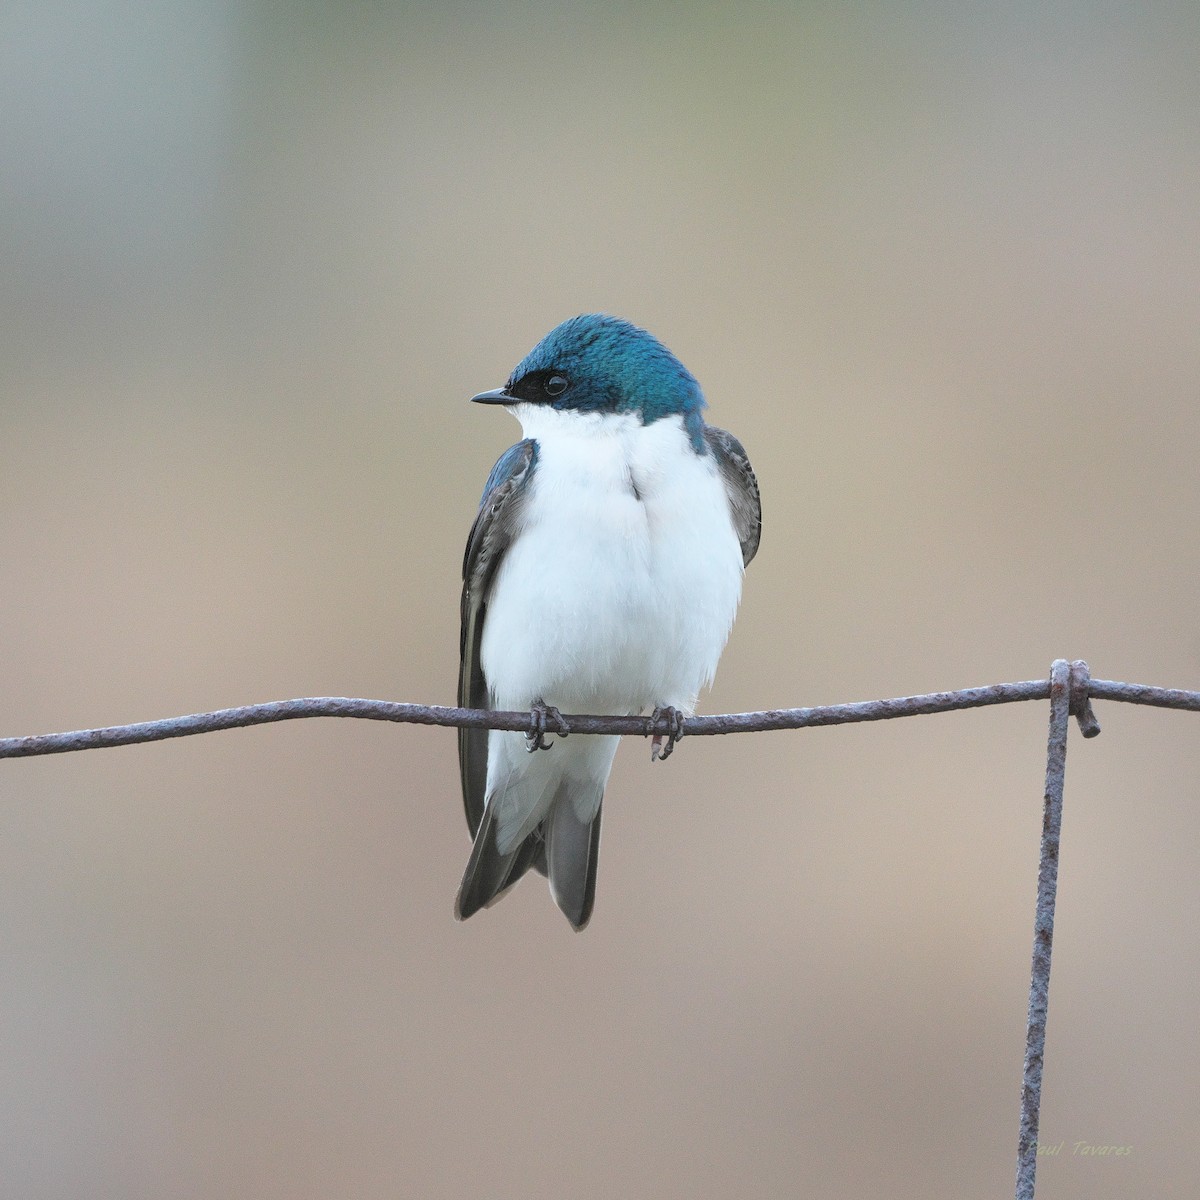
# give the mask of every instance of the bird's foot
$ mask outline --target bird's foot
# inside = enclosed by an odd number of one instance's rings
[[[546,740],[547,731],[552,725],[559,738],[565,738],[570,732],[569,725],[556,707],[547,705],[538,700],[531,708],[529,729],[526,735],[526,748],[529,753],[550,749],[552,744]]]
[[[663,706],[654,708],[651,719],[655,721],[665,720],[668,728],[665,743],[663,734],[653,734],[651,746],[651,762],[667,759],[674,750],[676,742],[683,736],[683,713],[673,706]]]

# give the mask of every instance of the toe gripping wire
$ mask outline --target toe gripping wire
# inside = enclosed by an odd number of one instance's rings
[[[548,729],[553,725],[559,738],[566,738],[570,732],[570,725],[558,709],[539,700],[532,707],[530,713],[530,723],[525,735],[526,749],[529,753],[550,749],[552,745],[547,739]]]
[[[1050,680],[1050,713],[1041,844],[1033,944],[1015,1196],[1017,1200],[1034,1200],[1035,1176],[1048,1001],[1069,719],[1074,716],[1085,739],[1097,736],[1101,731],[1090,702],[1090,677],[1087,662],[1058,660],[1052,664]]]

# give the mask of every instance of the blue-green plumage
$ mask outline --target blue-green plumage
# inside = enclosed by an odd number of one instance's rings
[[[703,438],[705,401],[699,384],[674,354],[649,332],[625,320],[603,314],[586,314],[566,320],[546,335],[515,368],[504,390],[514,397],[545,403],[558,410],[638,413],[644,425],[670,415],[682,414],[694,451],[702,455],[708,452]],[[546,392],[546,383],[554,379],[565,379],[566,387],[557,394]]]

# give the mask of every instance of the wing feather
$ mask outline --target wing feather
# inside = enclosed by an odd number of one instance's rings
[[[518,528],[526,490],[536,465],[537,443],[528,438],[507,450],[496,463],[486,483],[480,507],[468,537],[464,558],[461,609],[460,663],[458,698],[459,707],[490,708],[490,696],[479,656],[489,591],[497,569]],[[470,834],[474,838],[482,821],[486,797],[488,729],[459,729],[460,770],[465,812]]]
[[[744,566],[748,566],[758,550],[761,534],[761,500],[757,481],[744,448],[738,439],[727,431],[707,425],[704,430],[705,440],[716,458],[729,500],[732,517],[741,547]]]

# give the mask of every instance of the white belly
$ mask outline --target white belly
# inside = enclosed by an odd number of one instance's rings
[[[677,416],[644,426],[636,416],[565,414],[522,404],[515,411],[539,447],[523,528],[504,558],[492,588],[481,647],[482,665],[496,707],[521,710],[540,700],[563,711],[633,713],[666,704],[692,713],[699,690],[711,681],[734,618],[741,587],[742,557],[714,456],[695,454]]]

